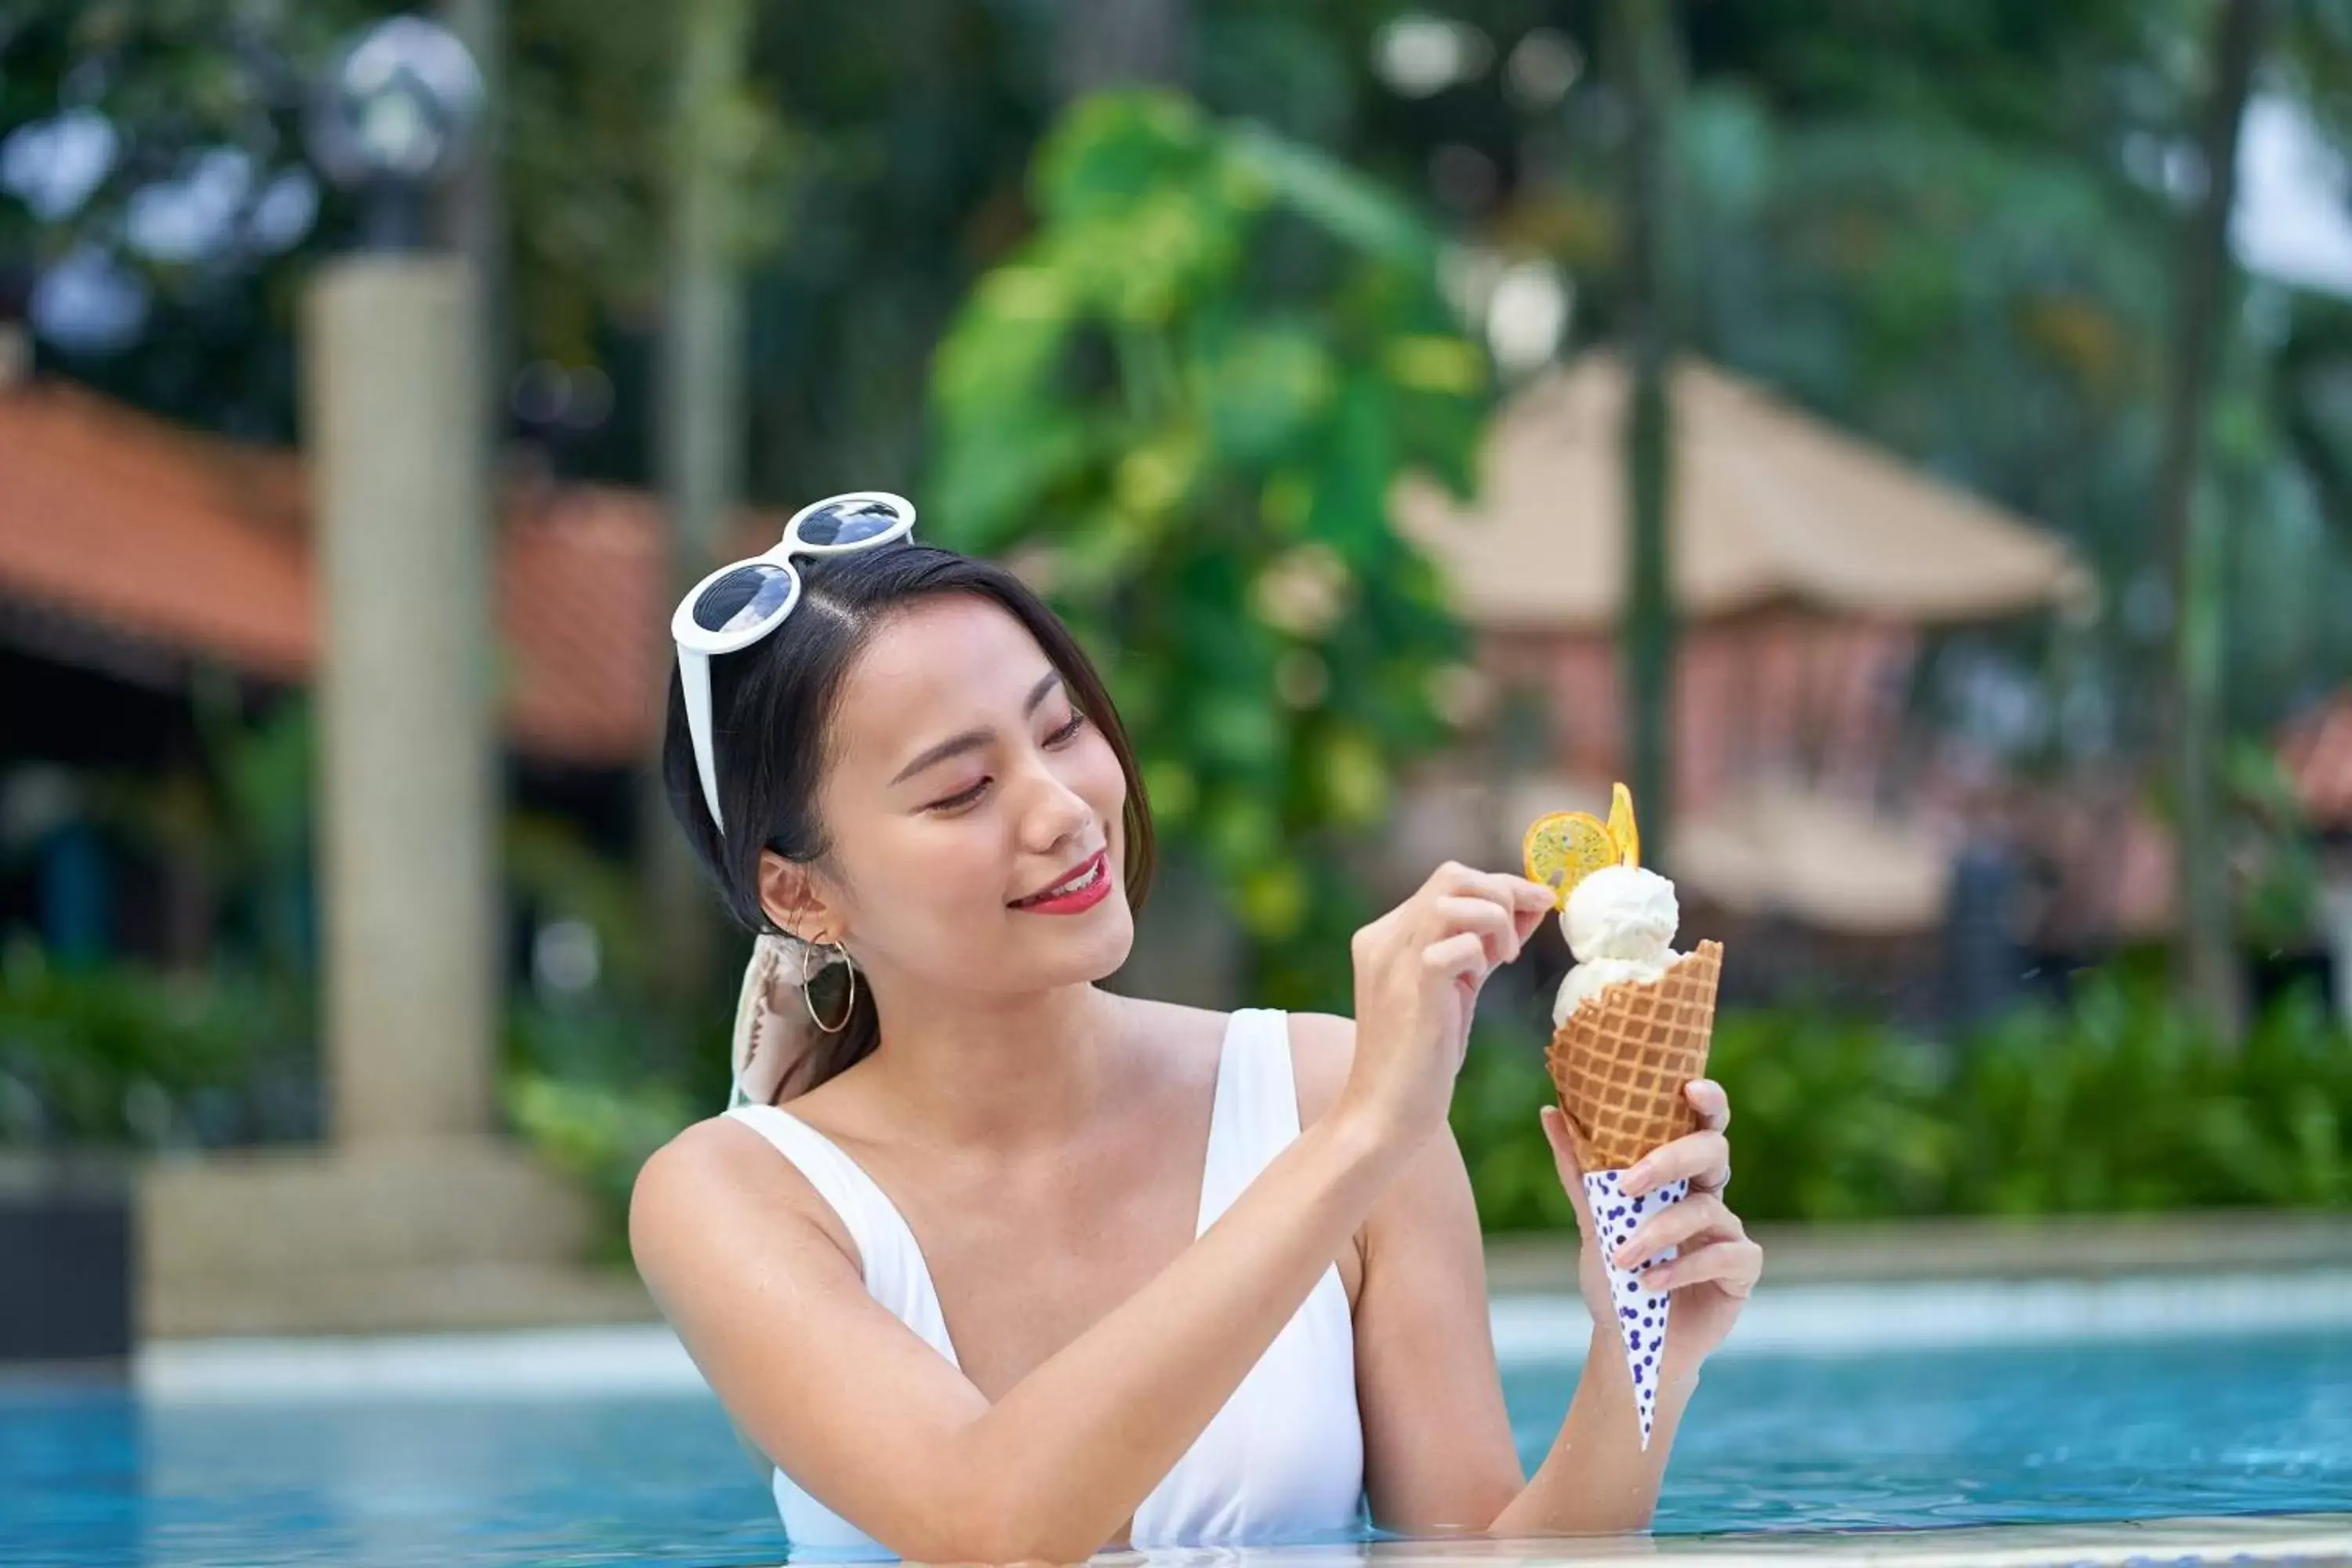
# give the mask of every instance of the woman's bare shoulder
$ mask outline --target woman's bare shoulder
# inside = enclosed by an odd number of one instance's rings
[[[840,1216],[795,1164],[749,1126],[730,1116],[715,1116],[685,1127],[641,1166],[633,1189],[630,1215],[631,1244],[641,1266],[677,1244],[696,1245],[696,1238],[730,1234],[730,1225],[713,1222],[727,1217],[798,1220],[829,1238],[855,1264],[859,1260],[856,1246]]]

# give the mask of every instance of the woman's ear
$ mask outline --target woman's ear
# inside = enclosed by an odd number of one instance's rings
[[[837,944],[844,933],[836,912],[824,899],[813,868],[805,863],[790,860],[771,848],[761,851],[759,879],[761,903],[765,913],[779,928],[805,942]]]

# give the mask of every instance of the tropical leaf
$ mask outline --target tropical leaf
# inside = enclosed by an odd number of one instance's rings
[[[1348,994],[1346,917],[1358,901],[1329,871],[1386,814],[1399,766],[1445,733],[1430,700],[1433,672],[1459,655],[1461,637],[1423,564],[1391,529],[1387,500],[1402,469],[1423,465],[1459,487],[1468,475],[1491,382],[1483,352],[1456,332],[1436,285],[1433,237],[1374,183],[1261,128],[1218,122],[1166,92],[1102,94],[1073,109],[1049,136],[1032,176],[1043,223],[1013,258],[981,282],[950,330],[932,377],[937,451],[929,486],[947,542],[990,552],[1047,551],[1054,598],[1108,660],[1171,838],[1212,869],[1233,913],[1254,941],[1262,995],[1290,1005],[1342,1005]],[[1253,259],[1276,231],[1319,280],[1311,292]]]

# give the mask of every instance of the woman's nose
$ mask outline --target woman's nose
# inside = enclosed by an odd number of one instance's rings
[[[1039,767],[1035,773],[1033,796],[1024,818],[1032,847],[1041,852],[1051,851],[1083,835],[1093,820],[1092,809],[1083,798],[1048,767]]]

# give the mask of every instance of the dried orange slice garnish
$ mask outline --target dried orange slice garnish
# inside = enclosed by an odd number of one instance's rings
[[[1621,782],[1614,784],[1607,829],[1619,848],[1622,865],[1637,868],[1640,863],[1640,838],[1630,790]]]
[[[1586,812],[1557,812],[1541,816],[1529,827],[1523,841],[1523,859],[1526,877],[1553,889],[1556,907],[1563,908],[1570,892],[1586,876],[1602,868],[1620,863],[1622,852],[1606,824]]]

